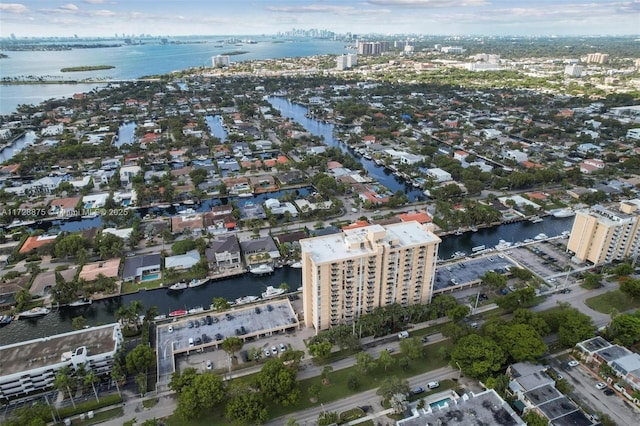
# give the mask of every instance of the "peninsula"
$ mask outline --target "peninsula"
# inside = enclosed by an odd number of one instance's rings
[[[111,69],[115,68],[115,66],[109,65],[96,65],[94,66],[87,66],[67,67],[63,68],[59,71],[64,72],[76,72],[91,71],[104,70]]]

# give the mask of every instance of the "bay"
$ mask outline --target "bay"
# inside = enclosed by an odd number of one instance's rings
[[[257,43],[241,45],[222,43],[228,36],[175,39],[186,44],[161,44],[157,42],[139,45],[123,45],[119,47],[91,48],[56,51],[15,51],[5,52],[9,57],[2,59],[0,78],[23,78],[29,76],[43,77],[55,80],[80,80],[89,78],[95,80],[131,80],[146,76],[164,74],[195,67],[212,67],[212,56],[242,51],[247,53],[230,56],[231,62],[346,53],[344,42],[327,40],[301,38],[297,39],[278,39],[271,37],[251,37]],[[88,92],[94,88],[104,86],[104,82],[84,85],[76,84],[26,85],[3,85],[0,106],[0,114],[11,114],[19,104],[36,104],[53,97],[67,97],[79,92]],[[116,68],[82,72],[63,73],[59,71],[66,66],[112,65]],[[42,85],[44,93],[40,94],[38,90]],[[119,41],[107,41],[114,44]]]

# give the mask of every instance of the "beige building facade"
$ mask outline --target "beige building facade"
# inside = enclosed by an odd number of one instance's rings
[[[381,226],[375,225],[345,230],[342,233],[300,240],[302,255],[302,282],[305,325],[319,331],[341,324],[353,323],[361,314],[371,313],[377,307],[398,303],[405,306],[415,304],[426,304],[431,302],[438,248],[441,240],[432,231],[430,225],[422,225],[414,221]]]
[[[566,249],[575,255],[573,259],[577,263],[588,262],[595,264],[608,263],[615,260],[619,260],[630,257],[636,257],[640,252],[640,235],[638,231],[640,212],[640,199],[622,201],[617,209],[609,208],[598,205],[577,212]]]

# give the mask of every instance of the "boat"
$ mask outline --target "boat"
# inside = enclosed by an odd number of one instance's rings
[[[240,198],[249,198],[253,197],[253,193],[249,192],[242,192],[244,193],[239,193],[238,196]]]
[[[470,250],[474,253],[487,249],[485,245],[480,245],[475,247],[474,247]]]
[[[96,213],[89,213],[91,214],[83,215],[80,217],[83,219],[92,219],[97,217],[99,215]]]
[[[276,288],[272,286],[267,286],[266,291],[265,290],[262,294],[262,299],[267,299],[275,297],[283,294],[287,291],[286,290],[281,288]]]
[[[273,273],[274,269],[273,267],[267,264],[261,264],[261,265],[254,267],[250,268],[249,272],[250,272],[257,275]]]
[[[189,314],[193,314],[197,313],[204,312],[204,308],[202,306],[198,307],[192,308],[187,311]]]
[[[207,281],[208,280],[198,279],[193,279],[188,283],[188,287],[191,288],[197,287],[202,285],[206,283]]]
[[[477,232],[478,228],[475,226],[471,226],[470,228],[471,232]]]
[[[183,290],[187,288],[188,288],[188,286],[186,282],[179,282],[170,286],[169,289],[174,291]]]
[[[534,216],[533,216],[528,220],[532,223],[538,223],[543,222],[543,219],[536,215]]]
[[[524,243],[531,243],[535,241],[532,239],[526,239],[525,238]]]
[[[9,315],[0,315],[0,327],[3,327],[11,323],[13,319],[13,316]]]
[[[172,317],[183,316],[187,314],[187,310],[183,309],[179,310],[176,310],[169,313],[169,317]]]
[[[463,235],[463,232],[462,231],[458,229],[458,230],[455,231],[454,235],[459,236]]]
[[[548,236],[542,232],[534,237],[534,240],[541,240],[548,239]]]
[[[69,307],[77,307],[81,306],[90,305],[92,304],[92,299],[86,298],[83,298],[76,300],[68,304]]]
[[[46,315],[50,312],[50,308],[40,307],[35,307],[30,310],[22,312],[19,314],[19,318],[31,318],[38,317]]]
[[[303,291],[303,287],[301,286],[302,287],[298,287],[296,291],[300,292]]]
[[[256,301],[260,299],[258,296],[243,296],[245,297],[237,298],[235,301],[235,305],[241,305],[251,303]]]
[[[466,256],[466,252],[462,251],[457,251],[452,254],[451,258],[455,259],[457,258],[461,258]]]
[[[575,215],[575,211],[571,210],[573,209],[560,209],[553,212],[552,214],[554,218],[563,218],[570,217]]]
[[[165,203],[167,204],[162,203],[164,204],[159,204],[155,207],[162,209],[167,209],[171,207],[171,204]]]
[[[502,250],[510,248],[513,244],[502,239],[500,239],[498,243],[495,247],[495,249],[500,250]]]
[[[299,261],[293,263],[289,266],[292,268],[294,268],[298,269],[302,268],[302,263]]]

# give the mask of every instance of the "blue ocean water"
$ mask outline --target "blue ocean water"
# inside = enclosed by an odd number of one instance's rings
[[[346,53],[345,42],[303,38],[297,39],[278,39],[271,37],[252,37],[256,44],[231,44],[222,42],[229,36],[217,36],[197,39],[189,38],[185,44],[161,44],[157,42],[139,45],[122,45],[118,47],[78,49],[62,51],[12,51],[4,52],[8,57],[0,61],[0,78],[38,76],[58,80],[106,79],[125,80],[134,79],[150,75],[164,74],[193,67],[210,67],[212,56],[223,55],[236,51],[244,51],[248,53],[230,56],[231,62],[266,59]],[[0,114],[7,114],[13,112],[19,104],[35,104],[53,97],[65,97],[100,86],[99,84],[87,85],[19,85],[2,87],[3,94],[0,100]],[[96,65],[113,65],[113,69],[83,72],[61,73],[61,68],[75,66],[94,66]]]

